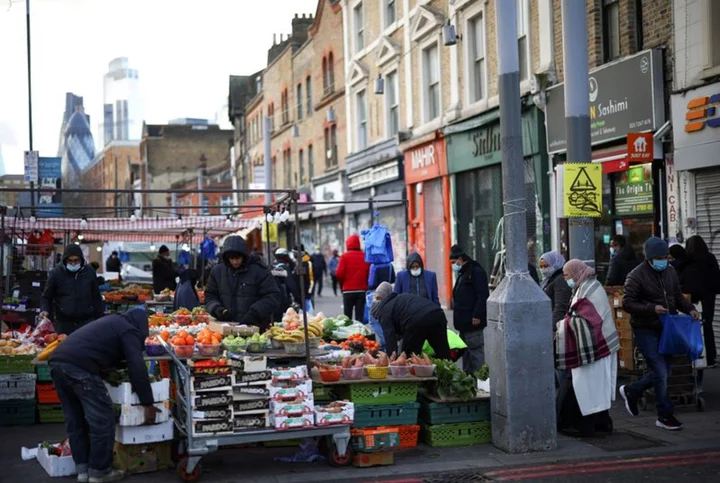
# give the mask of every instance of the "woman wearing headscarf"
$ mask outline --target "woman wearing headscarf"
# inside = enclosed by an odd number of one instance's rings
[[[556,251],[551,251],[544,254],[540,257],[539,265],[543,278],[540,286],[551,301],[552,312],[553,330],[555,330],[555,323],[562,320],[566,315],[572,295],[572,291],[565,280],[563,273],[563,267],[565,264],[565,259],[562,254]]]
[[[613,423],[608,411],[614,399],[617,374],[617,358],[615,354],[619,349],[619,340],[608,299],[602,284],[597,281],[595,271],[581,260],[572,259],[563,266],[564,278],[573,292],[568,314],[563,321],[559,322],[556,334],[556,363],[561,375],[571,380],[566,385],[566,393],[558,395],[559,408],[558,421],[558,430],[578,433],[582,436],[591,436],[597,431],[612,432]]]

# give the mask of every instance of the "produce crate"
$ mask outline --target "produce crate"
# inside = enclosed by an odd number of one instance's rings
[[[405,425],[396,427],[398,431],[400,439],[400,449],[404,449],[413,448],[417,446],[420,429],[420,425]]]
[[[342,391],[342,398],[352,401],[356,406],[356,412],[358,405],[375,405],[396,404],[413,403],[417,401],[418,382],[404,382],[400,383],[390,382],[380,382],[376,383],[351,384],[345,387]]]
[[[37,382],[52,382],[50,371],[50,366],[47,364],[40,364],[35,366],[37,377]]]
[[[62,408],[62,405],[56,404],[40,404],[36,407],[38,408],[39,423],[64,423],[64,416]]]
[[[36,374],[6,374],[0,376],[0,400],[4,401],[11,400],[33,400],[35,397],[35,388]]]
[[[375,452],[396,449],[400,447],[400,438],[398,428],[369,428],[365,429],[355,429],[351,430],[351,443],[355,452]]]
[[[420,404],[416,402],[411,403],[390,405],[371,405],[355,406],[355,412],[353,426],[359,428],[385,426],[413,425],[417,423]]]
[[[330,387],[318,384],[313,386],[313,394],[314,400],[319,401],[332,401],[332,396],[331,392]]]
[[[356,453],[353,458],[353,466],[360,468],[364,468],[376,466],[386,466],[394,464],[394,453],[390,452],[380,452],[378,453]]]
[[[429,425],[423,425],[421,431],[421,437],[424,443],[432,447],[452,447],[491,443],[492,439],[490,421],[485,422],[469,422],[453,424]]]
[[[10,401],[0,401],[0,426],[27,425],[31,425],[35,424],[35,419],[36,405],[34,400],[12,400]]]
[[[450,424],[454,423],[486,421],[490,421],[490,401],[486,399],[463,402],[443,403],[435,402],[421,396],[420,401],[420,420],[424,423],[428,425]]]
[[[52,383],[37,383],[37,399],[39,404],[61,404],[59,397]]]
[[[36,355],[17,355],[15,356],[0,356],[0,374],[15,374],[26,373],[35,374],[34,366],[32,362]]]

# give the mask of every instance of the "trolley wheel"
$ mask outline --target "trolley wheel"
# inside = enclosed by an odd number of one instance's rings
[[[331,435],[322,439],[322,447],[325,449],[328,460],[331,466],[338,467],[351,466],[353,457],[350,444],[348,443],[345,455],[341,456]]]
[[[699,396],[696,399],[696,408],[698,412],[704,412],[705,410],[705,400],[703,397]]]
[[[187,470],[187,466],[189,457],[185,456],[178,462],[176,469],[179,479],[184,482],[195,482],[199,481],[203,473],[203,469],[200,460],[196,465],[193,471],[189,473]]]

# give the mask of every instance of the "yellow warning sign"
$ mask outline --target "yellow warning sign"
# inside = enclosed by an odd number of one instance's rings
[[[564,214],[566,218],[585,217],[602,217],[602,166],[598,163],[564,163]]]

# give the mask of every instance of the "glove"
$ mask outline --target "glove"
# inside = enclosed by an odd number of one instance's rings
[[[252,310],[250,310],[242,318],[240,322],[241,324],[250,325],[255,325],[257,324],[258,314]]]
[[[229,321],[230,319],[230,312],[227,308],[223,307],[219,307],[219,308],[215,310],[215,314],[214,314],[217,319],[221,321]]]

